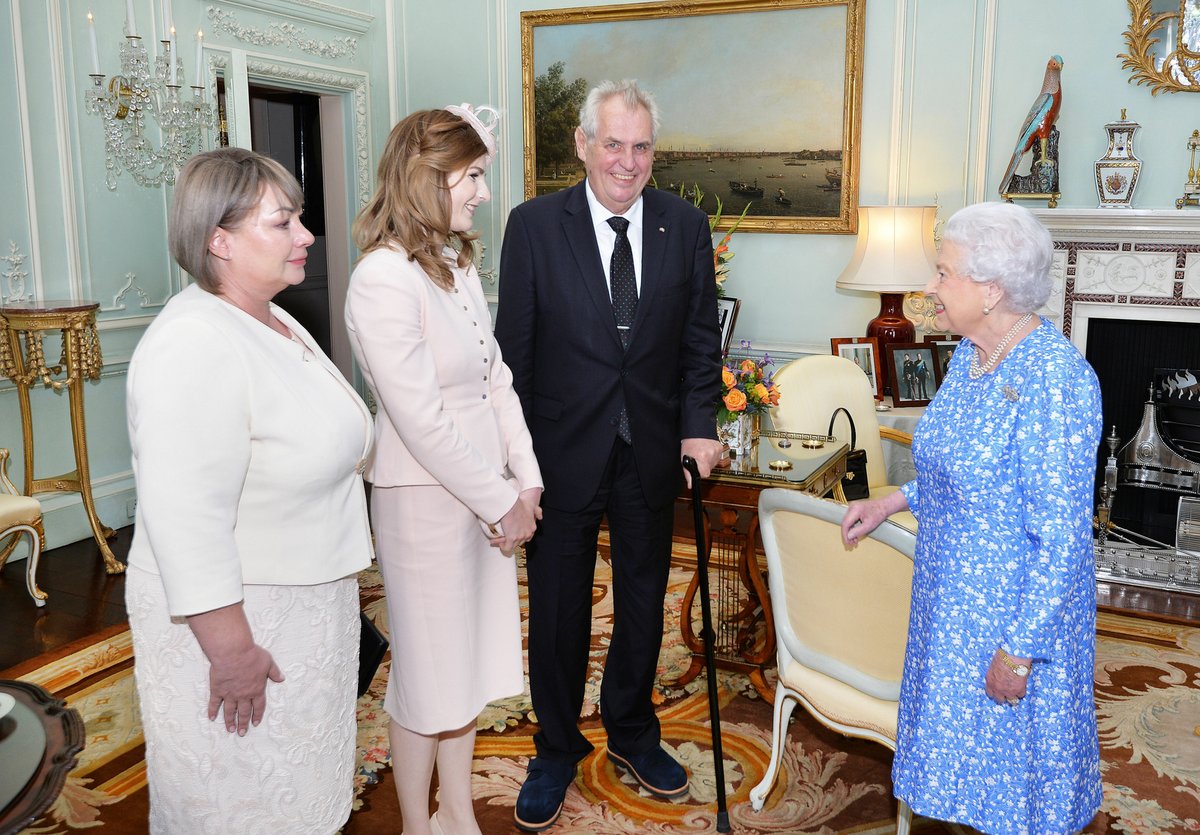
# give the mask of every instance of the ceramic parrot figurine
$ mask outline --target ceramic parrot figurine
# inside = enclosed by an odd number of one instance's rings
[[[1064,60],[1058,55],[1052,55],[1047,64],[1040,93],[1030,109],[1022,127],[1011,158],[1000,184],[1000,191],[1002,195],[1008,190],[1009,184],[1025,153],[1032,149],[1035,139],[1040,141],[1038,163],[1048,163],[1046,149],[1050,134],[1059,113],[1062,98],[1061,75]]]

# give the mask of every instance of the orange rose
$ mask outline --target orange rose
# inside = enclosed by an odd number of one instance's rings
[[[780,395],[779,391],[777,387],[772,386],[770,390],[770,402],[772,406],[778,405],[780,399]]]
[[[723,401],[726,408],[732,412],[740,412],[746,409],[747,402],[745,394],[740,390],[735,388],[731,390],[724,396]]]
[[[769,402],[770,398],[770,393],[767,387],[764,384],[760,383],[754,386],[754,393],[758,402],[763,403]]]
[[[744,372],[754,372],[757,367],[755,362],[750,359],[744,359],[740,365],[740,369]]]
[[[726,389],[730,389],[734,388],[736,384],[736,378],[732,371],[727,367],[723,367],[722,374],[723,383]]]

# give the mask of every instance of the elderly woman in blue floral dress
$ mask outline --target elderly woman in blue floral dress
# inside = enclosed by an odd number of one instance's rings
[[[946,223],[937,270],[926,289],[937,313],[936,326],[965,336],[942,385],[917,428],[912,446],[918,477],[893,495],[849,505],[842,534],[849,548],[891,514],[907,507],[919,520],[908,642],[900,699],[897,751],[893,767],[894,792],[918,814],[968,825],[988,833],[1063,833],[1080,831],[1094,817],[1102,798],[1093,690],[1095,599],[1091,530],[1094,472],[1102,422],[1098,381],[1084,358],[1052,325],[1033,314],[1049,298],[1052,245],[1048,232],[1029,211],[1011,204],[980,204],[960,210]]]

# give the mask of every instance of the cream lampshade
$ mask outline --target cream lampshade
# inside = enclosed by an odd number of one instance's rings
[[[836,281],[836,287],[843,289],[881,293],[880,314],[868,324],[867,335],[878,339],[881,358],[886,361],[885,345],[892,343],[910,342],[916,337],[913,323],[903,315],[903,294],[923,289],[934,273],[937,256],[933,236],[936,206],[901,207],[875,206],[858,208],[858,235],[856,247],[850,262]]]

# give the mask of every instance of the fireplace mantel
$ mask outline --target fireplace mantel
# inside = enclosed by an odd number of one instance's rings
[[[1093,317],[1155,321],[1200,323],[1200,211],[1135,209],[1046,209],[1033,211],[1050,230],[1056,248],[1051,270],[1055,290],[1041,314],[1055,322],[1080,350],[1086,353],[1087,323]]]
[[[1069,208],[1065,209],[1033,209],[1034,213],[1052,233],[1056,239],[1085,240],[1151,240],[1174,239],[1200,243],[1200,210],[1146,209],[1104,209]]]

